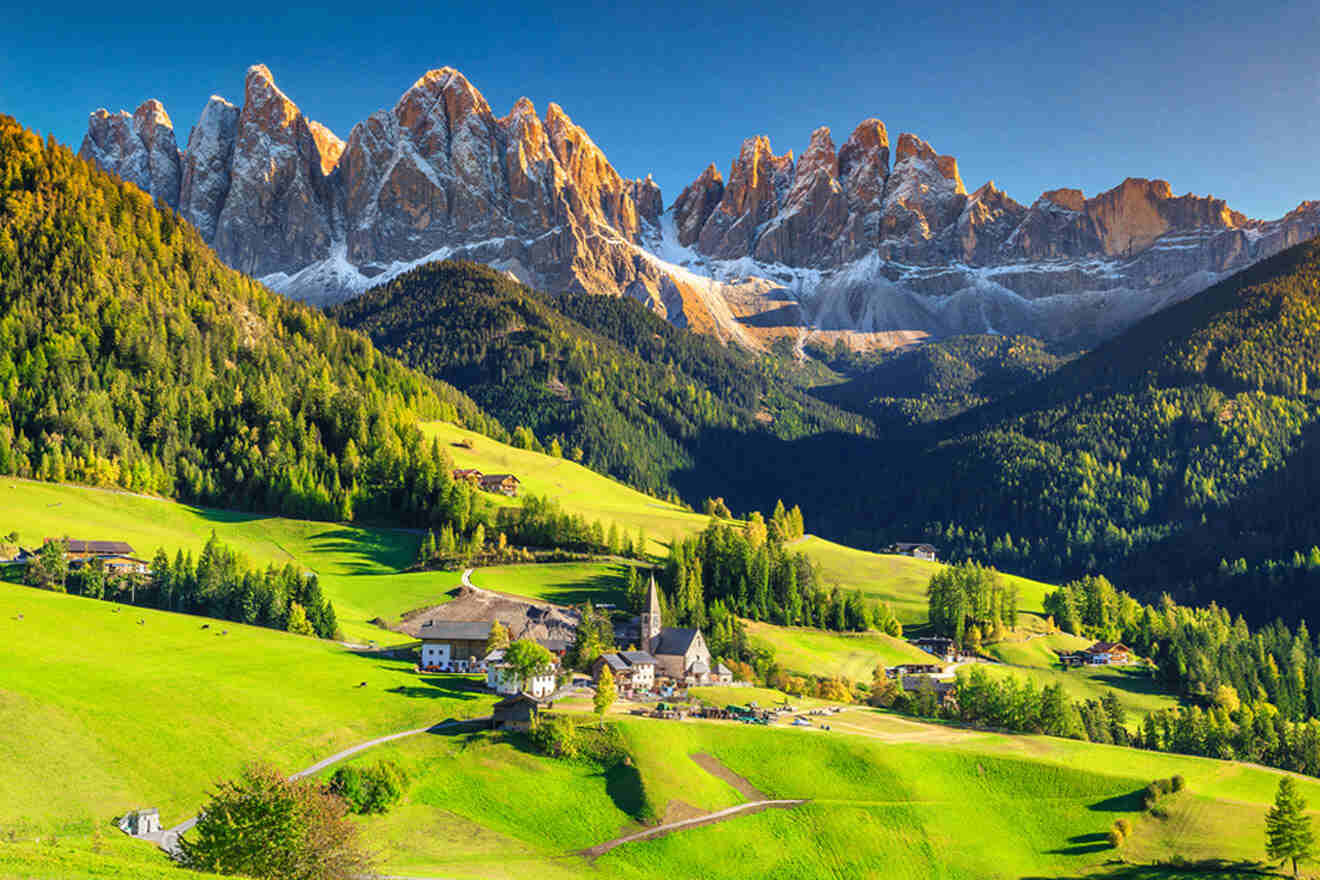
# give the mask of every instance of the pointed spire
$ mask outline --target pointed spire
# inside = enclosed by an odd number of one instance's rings
[[[654,574],[652,573],[650,580],[648,599],[648,611],[658,621],[661,617],[662,613]]]

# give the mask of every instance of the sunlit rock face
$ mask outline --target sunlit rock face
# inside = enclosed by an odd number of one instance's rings
[[[1277,221],[1250,220],[1213,198],[1173,194],[1167,182],[1134,178],[1089,199],[1076,189],[1054,189],[1023,205],[989,182],[968,195],[955,160],[912,133],[900,134],[893,146],[883,121],[864,119],[839,146],[824,126],[811,133],[801,157],[775,152],[766,136],[747,137],[725,173],[713,162],[667,207],[652,178],[625,178],[563,109],[551,102],[543,114],[525,97],[500,117],[461,72],[447,67],[425,73],[393,104],[355,125],[345,141],[303,113],[261,64],[247,71],[241,107],[212,96],[180,152],[168,114],[156,100],[128,113],[93,112],[79,153],[180,211],[227,263],[290,295],[316,302],[340,301],[430,259],[461,258],[487,263],[541,289],[627,295],[679,325],[750,345],[837,331],[850,342],[868,337],[902,340],[965,332],[1014,332],[1088,345],[1320,230],[1320,207],[1309,202]]]

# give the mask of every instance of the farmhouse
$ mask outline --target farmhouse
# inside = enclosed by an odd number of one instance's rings
[[[128,813],[118,820],[117,825],[124,833],[134,837],[158,832],[162,830],[158,808],[142,808]]]
[[[512,666],[504,661],[505,653],[504,649],[497,649],[485,657],[482,662],[486,670],[487,687],[500,694],[508,696],[525,693],[539,700],[550,696],[556,691],[556,673],[558,665],[556,661],[524,682],[513,670]]]
[[[457,482],[464,482],[475,487],[479,487],[483,475],[481,471],[477,469],[456,469],[452,471],[453,479]]]
[[[474,671],[479,668],[479,658],[483,657],[491,627],[491,621],[429,620],[418,629],[418,636],[421,641],[421,667],[460,672]]]
[[[607,666],[612,674],[619,692],[627,694],[650,691],[655,682],[656,668],[656,659],[645,651],[624,651],[604,654],[596,660],[592,667],[592,679],[598,682],[603,671]]]
[[[514,474],[487,474],[479,477],[479,486],[483,491],[502,494],[511,497],[517,497],[520,481]]]
[[[937,550],[933,545],[922,543],[899,542],[886,547],[884,552],[908,556],[933,562],[937,560]]]
[[[1060,661],[1065,667],[1088,666],[1125,665],[1132,663],[1132,651],[1122,643],[1100,641],[1080,651],[1070,652],[1058,652]]]
[[[495,704],[492,710],[491,725],[493,729],[518,730],[527,730],[542,710],[550,708],[550,704],[524,694],[520,693],[506,697]]]
[[[938,664],[926,664],[913,663],[909,664],[903,664],[886,668],[886,677],[892,679],[902,676],[913,675],[928,675],[942,673],[943,667]]]
[[[649,588],[647,610],[640,617],[642,649],[656,660],[656,675],[690,685],[707,685],[712,681],[711,657],[703,635],[699,629],[690,628],[664,627],[661,621],[661,610],[656,583],[652,575]]]

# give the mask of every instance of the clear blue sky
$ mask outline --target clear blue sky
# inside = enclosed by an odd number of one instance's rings
[[[1305,198],[1320,198],[1318,82],[1319,10],[1315,0],[1175,3],[1022,3],[991,12],[945,2],[865,3],[653,3],[634,11],[610,3],[576,6],[507,2],[498,4],[433,2],[395,10],[387,3],[325,3],[315,6],[231,3],[73,3],[7,7],[0,47],[0,111],[77,148],[92,108],[132,109],[151,96],[164,101],[182,144],[209,94],[241,102],[243,72],[255,61],[270,65],[281,88],[307,112],[346,139],[353,124],[394,101],[426,69],[447,65],[462,69],[501,115],[523,94],[543,112],[548,101],[558,101],[628,177],[654,173],[668,203],[712,160],[725,172],[744,136],[768,133],[776,150],[801,153],[814,126],[829,125],[840,145],[858,121],[872,114],[884,120],[895,143],[899,132],[912,131],[958,159],[969,190],[989,179],[1026,204],[1047,188],[1077,186],[1092,195],[1130,176],[1164,177],[1176,191],[1218,195],[1252,216],[1277,217]]]

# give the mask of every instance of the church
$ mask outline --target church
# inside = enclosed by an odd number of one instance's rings
[[[647,605],[639,618],[641,650],[651,655],[655,661],[655,675],[689,685],[704,685],[732,681],[732,673],[721,664],[712,670],[712,659],[702,632],[697,628],[663,627],[657,584],[652,576],[649,587]]]

